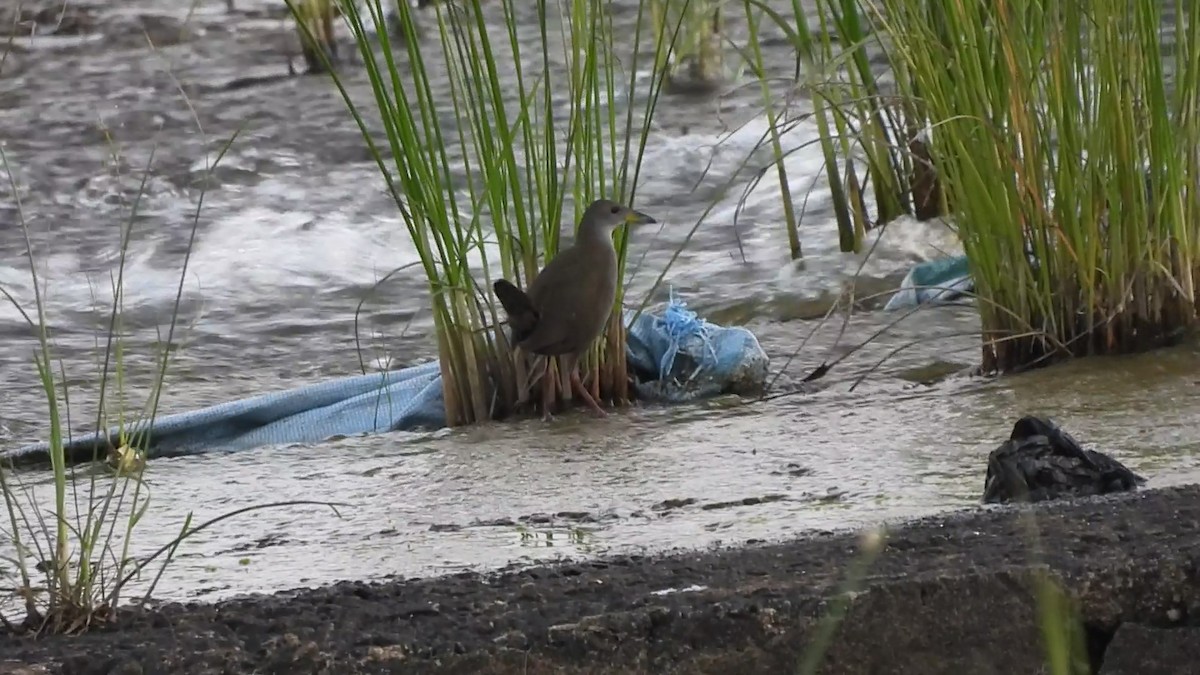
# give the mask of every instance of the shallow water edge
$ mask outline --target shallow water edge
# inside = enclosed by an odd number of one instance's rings
[[[796,668],[843,578],[861,556],[863,538],[857,533],[824,533],[773,544],[730,549],[612,557],[588,562],[517,568],[491,575],[468,573],[419,580],[376,583],[346,582],[310,590],[244,597],[216,604],[169,604],[150,611],[127,611],[119,625],[75,638],[58,637],[37,641],[0,637],[7,658],[50,673],[172,672],[407,673],[785,672]],[[1042,565],[1076,603],[1086,628],[1092,669],[1130,657],[1108,652],[1116,634],[1127,633],[1121,644],[1145,642],[1147,631],[1157,631],[1160,648],[1138,662],[1160,658],[1159,668],[1137,672],[1179,672],[1190,645],[1200,611],[1200,486],[1184,486],[1023,507],[975,508],[909,522],[889,531],[829,649],[822,673],[1036,673],[1043,667],[1033,582]]]
[[[939,376],[970,367],[979,351],[979,316],[971,304],[924,308],[898,324],[873,303],[821,320],[834,302],[889,291],[918,262],[962,252],[951,223],[902,218],[881,229],[868,254],[841,254],[814,122],[801,119],[785,139],[793,195],[809,190],[800,224],[805,260],[790,260],[775,172],[745,195],[766,126],[757,88],[742,81],[711,97],[664,97],[637,196],[664,224],[632,239],[627,298],[640,300],[666,269],[653,301],[674,290],[704,317],[722,325],[744,325],[757,335],[784,385],[838,359],[812,393],[751,403],[725,399],[670,408],[630,407],[598,422],[573,413],[548,426],[532,420],[423,434],[385,434],[151,461],[144,475],[154,501],[134,534],[131,553],[140,560],[173,538],[192,513],[201,520],[273,500],[309,499],[352,504],[338,514],[322,507],[271,509],[227,521],[186,541],[153,594],[164,601],[203,601],[284,590],[309,600],[204,623],[169,625],[215,632],[214,643],[123,644],[124,627],[106,638],[152,655],[193,648],[223,671],[306,672],[297,650],[330,655],[332,672],[428,638],[376,629],[430,618],[414,588],[435,589],[446,617],[484,616],[496,598],[525,613],[558,601],[581,616],[577,590],[537,591],[547,576],[530,579],[533,597],[481,596],[448,574],[564,561],[584,578],[612,584],[608,569],[671,557],[665,549],[741,546],[925,516],[978,503],[986,457],[1021,414],[1048,414],[1088,446],[1109,452],[1159,487],[1200,482],[1200,439],[1194,431],[1200,379],[1200,342],[1130,357],[1081,360],[992,382]],[[148,172],[126,261],[126,393],[135,408],[151,396],[161,338],[172,314],[185,252],[190,252],[176,345],[159,414],[180,412],[357,373],[414,364],[437,355],[424,275],[399,272],[379,288],[375,283],[417,256],[381,177],[343,103],[327,78],[285,75],[295,33],[279,0],[237,0],[234,12],[218,0],[72,0],[61,22],[62,0],[23,0],[47,11],[36,34],[18,36],[0,79],[0,128],[10,129],[5,154],[20,170],[18,193],[33,236],[32,248],[18,228],[0,228],[0,285],[32,310],[31,254],[43,279],[64,380],[72,387],[68,426],[75,434],[92,431],[100,408],[99,363],[120,236]],[[46,439],[45,402],[32,362],[33,340],[16,306],[0,302],[0,378],[9,383],[0,411],[0,449]],[[762,39],[763,53],[776,74],[790,73],[795,55],[785,40]],[[48,471],[20,473],[34,506],[53,504]],[[625,635],[651,636],[696,624],[659,614]],[[619,594],[591,599],[586,612],[638,612],[642,606]],[[410,579],[378,602],[338,590],[400,579]],[[344,82],[360,105],[373,99],[362,69],[347,68]],[[462,630],[444,622],[437,653],[453,655]],[[238,137],[209,182],[206,162],[236,131]],[[772,564],[735,572],[776,587]],[[619,25],[627,27],[638,0],[613,0]],[[190,235],[202,185],[208,185],[193,246]],[[802,581],[814,570],[803,556],[791,571]],[[63,672],[91,672],[85,653]],[[743,42],[747,28],[732,20],[728,37]],[[278,622],[298,607],[306,618],[293,626]],[[324,623],[346,620],[349,633],[325,632]],[[678,564],[667,571],[686,579],[693,573]],[[5,593],[0,613],[20,605]],[[455,605],[456,591],[479,606]]]

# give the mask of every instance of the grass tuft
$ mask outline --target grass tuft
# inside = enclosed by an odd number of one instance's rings
[[[656,34],[669,43],[670,49],[659,52],[658,67],[664,72],[668,90],[674,93],[705,94],[714,92],[725,83],[727,75],[723,39],[723,6],[726,0],[649,0]]]
[[[879,57],[887,55],[882,39],[863,8],[870,0],[816,0],[811,19],[800,0],[793,0],[790,16],[763,0],[744,0],[746,14],[751,26],[751,45],[760,79],[764,77],[761,55],[757,55],[756,27],[764,18],[781,30],[796,52],[795,81],[811,99],[811,111],[804,112],[799,119],[810,117],[817,126],[842,252],[861,252],[866,231],[907,214],[925,220],[943,214],[940,185],[921,131],[921,113],[909,100],[896,96],[887,76],[899,79],[906,76],[902,69],[889,70],[872,67]],[[778,158],[788,153],[781,148],[776,129],[793,123],[768,108],[768,121],[772,130],[771,147]],[[785,219],[793,258],[801,257],[796,219],[789,213]],[[792,199],[780,164],[781,197],[787,207]],[[875,213],[868,212],[867,195],[874,194]]]
[[[1033,0],[944,4],[883,0],[869,3],[890,41],[892,58],[909,76],[896,82],[902,97],[918,105],[933,129],[930,151],[955,215],[977,289],[986,334],[982,365],[986,371],[1011,371],[1063,357],[1136,351],[1169,344],[1196,327],[1196,277],[1200,238],[1200,161],[1195,150],[1200,142],[1200,24],[1189,4],[1176,0],[1174,27],[1163,24],[1163,3],[1127,3],[1111,0],[1082,3],[1044,3]],[[1039,336],[1005,342],[991,339],[1026,331],[1031,326]]]
[[[47,280],[40,278],[30,225],[22,207],[16,165],[0,144],[0,156],[15,203],[19,226],[28,252],[35,313],[26,312],[12,292],[0,287],[0,295],[11,302],[28,324],[35,342],[34,367],[47,404],[51,471],[47,481],[32,471],[19,471],[0,462],[0,488],[6,515],[0,527],[0,577],[19,605],[20,618],[14,618],[8,605],[0,605],[0,627],[10,634],[74,634],[113,621],[124,602],[127,586],[157,563],[158,568],[140,600],[147,601],[181,543],[198,532],[234,516],[261,509],[318,502],[296,501],[256,505],[194,524],[189,513],[178,536],[147,557],[135,558],[132,547],[136,528],[151,506],[151,492],[145,476],[151,451],[149,432],[157,413],[173,349],[184,284],[207,188],[213,171],[237,137],[235,133],[208,166],[192,219],[190,235],[168,328],[158,346],[150,393],[140,411],[128,401],[123,301],[125,296],[127,256],[155,155],[152,151],[126,221],[121,228],[117,264],[111,278],[106,335],[97,347],[97,413],[94,431],[104,435],[115,425],[118,441],[113,447],[95,449],[91,463],[79,467],[64,451],[70,427],[71,394],[64,364],[58,359],[44,292]],[[42,486],[47,486],[53,494],[47,499]],[[114,165],[121,165],[114,150]]]
[[[325,72],[336,64],[338,59],[338,51],[334,31],[334,22],[336,6],[335,0],[294,0],[294,16],[297,26],[297,34],[300,40],[301,51],[309,74],[317,74]]]
[[[490,290],[496,272],[523,287],[559,248],[561,221],[577,220],[590,201],[603,196],[632,205],[645,146],[663,77],[656,63],[670,40],[647,58],[639,45],[649,37],[644,9],[639,7],[631,56],[616,53],[612,18],[604,4],[581,0],[555,0],[435,3],[420,18],[437,44],[423,40],[416,9],[401,1],[390,23],[380,0],[343,1],[340,5],[364,64],[383,132],[373,132],[337,73],[331,74],[377,163],[419,256],[430,294],[440,358],[447,423],[453,426],[501,417],[516,411],[527,398],[528,364],[513,357]],[[615,313],[605,336],[580,367],[595,397],[621,402],[629,397],[624,361],[624,335],[619,312]],[[617,243],[623,272],[627,239],[620,233]],[[535,12],[536,23],[519,18]]]

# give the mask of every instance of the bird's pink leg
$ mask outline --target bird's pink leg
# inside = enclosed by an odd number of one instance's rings
[[[555,387],[554,379],[552,375],[551,361],[550,357],[544,357],[545,366],[543,374],[543,395],[542,399],[543,415],[542,417],[543,421],[549,421],[552,417],[551,412]]]
[[[572,365],[570,379],[573,390],[580,395],[596,415],[602,418],[607,417],[607,413],[601,408],[583,384],[576,368]]]

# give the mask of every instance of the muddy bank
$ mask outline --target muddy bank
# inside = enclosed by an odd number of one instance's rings
[[[168,605],[151,612],[126,612],[119,627],[72,638],[24,639],[0,638],[1,672],[18,665],[52,673],[405,673],[792,672],[811,640],[827,600],[859,553],[858,535],[828,533],[788,542],[730,550],[622,557],[584,563],[516,569],[489,576],[470,574],[376,584],[353,583],[207,605]],[[894,529],[834,639],[823,673],[1036,673],[1042,666],[1042,648],[1036,623],[1028,524],[1016,508],[998,508],[925,519]],[[1177,659],[1194,659],[1190,627],[1200,615],[1200,485],[1034,506],[1046,566],[1078,602],[1095,671],[1108,661],[1106,672],[1188,672]],[[1136,651],[1113,653],[1124,645],[1178,645],[1178,650],[1160,649],[1156,665]]]

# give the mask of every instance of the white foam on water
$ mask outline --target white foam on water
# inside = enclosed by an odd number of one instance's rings
[[[251,184],[228,183],[206,195],[184,287],[184,299],[232,310],[261,305],[261,300],[368,287],[393,270],[419,261],[415,246],[373,163],[363,163],[320,174],[310,169],[315,160],[302,155],[248,151],[231,157],[224,168],[252,172],[259,161],[270,161],[280,173],[261,175]],[[802,265],[790,260],[778,171],[768,166],[755,188],[745,193],[745,175],[719,198],[665,280],[670,284],[706,278],[746,264],[759,268],[755,290],[817,298],[841,290],[852,278],[884,278],[903,273],[915,263],[959,250],[956,236],[943,224],[902,218],[870,233],[861,254],[841,253],[826,184],[816,125],[806,121],[794,124],[780,138],[784,149],[799,148],[784,160],[803,249]],[[648,143],[642,171],[646,208],[667,189],[662,181],[689,185],[709,170],[694,198],[653,209],[662,231],[638,228],[631,250],[635,267],[643,250],[654,249],[639,277],[656,278],[667,255],[677,247],[737,166],[766,167],[773,155],[763,144],[769,130],[766,117],[758,114],[730,132],[655,133]],[[182,261],[178,239],[189,228],[196,200],[158,179],[142,210],[165,221],[137,224],[142,233],[131,246],[125,274],[125,309],[170,308],[175,300]],[[58,250],[38,252],[49,310],[87,311],[111,298],[110,275],[116,273],[118,237],[115,228],[111,249],[82,261]],[[18,259],[0,266],[0,282],[29,309],[32,299],[31,284]],[[499,251],[490,222],[483,222],[484,246],[493,277],[499,275]],[[91,181],[85,193],[94,201],[123,187],[106,178]],[[483,260],[477,246],[464,253],[470,266],[479,271]],[[14,307],[0,307],[0,322],[22,320]],[[566,243],[572,235],[569,207],[560,231]],[[462,194],[459,206],[470,209],[469,196]],[[423,278],[420,268],[400,273]],[[206,165],[196,162],[192,173],[203,172]],[[169,235],[176,238],[174,247],[166,246]]]
[[[252,186],[230,186],[208,193],[200,217],[200,227],[187,270],[184,298],[218,303],[224,306],[255,305],[256,298],[342,290],[350,286],[369,286],[393,269],[419,259],[401,219],[379,206],[381,181],[372,169],[331,172],[323,176],[299,174],[269,177]],[[94,292],[102,304],[111,297],[111,277],[118,273],[119,233],[115,227],[110,248],[84,262],[72,251],[70,238],[64,237],[49,250],[44,245],[36,254],[36,263],[49,311],[87,311],[95,306]],[[125,306],[128,310],[157,306],[168,308],[174,303],[184,259],[177,247],[168,255],[165,236],[152,232],[136,238],[130,245],[125,265]],[[0,265],[0,283],[29,312],[35,308],[27,259],[13,258]],[[148,227],[186,237],[195,203],[179,202],[161,211],[164,219],[184,221],[136,226],[144,233]],[[0,321],[24,321],[14,306],[0,306]]]
[[[684,588],[669,588],[650,592],[652,595],[663,596],[677,593],[696,592],[707,590],[708,586],[693,584]]]
[[[867,233],[860,253],[842,253],[816,124],[806,120],[794,124],[780,135],[784,152],[796,149],[783,159],[804,260],[791,261],[780,179],[769,144],[769,123],[760,113],[732,131],[719,133],[696,133],[654,140],[647,153],[642,174],[651,176],[689,170],[700,171],[711,162],[711,174],[704,183],[719,188],[743,161],[749,170],[767,167],[751,190],[746,189],[749,179],[744,176],[718,199],[699,227],[698,237],[684,249],[666,281],[697,281],[741,263],[768,269],[766,285],[762,273],[756,275],[755,290],[813,299],[839,292],[854,280],[885,280],[905,273],[917,262],[961,253],[961,245],[955,232],[942,220],[920,222],[906,215]],[[707,202],[698,196],[696,203],[664,212],[664,238],[680,243],[702,214]],[[869,209],[874,208],[874,195],[869,186],[863,194]]]

